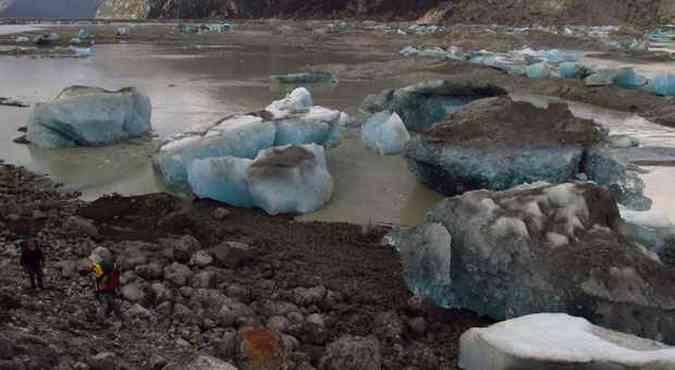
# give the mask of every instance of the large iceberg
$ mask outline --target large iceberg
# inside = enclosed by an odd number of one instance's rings
[[[254,114],[233,115],[222,120],[212,127],[202,132],[187,132],[176,135],[161,146],[155,157],[155,161],[166,182],[172,186],[184,185],[188,178],[188,167],[194,160],[221,157],[232,157],[254,159],[260,151],[275,146],[312,143],[327,146],[339,144],[344,131],[350,120],[349,116],[342,112],[312,105],[312,97],[305,88],[299,88],[290,93],[287,97],[271,104],[265,111]]]
[[[271,148],[260,153],[248,170],[248,182],[250,191],[256,206],[273,215],[283,213],[309,213],[319,210],[332,196],[334,185],[332,177],[328,171],[323,147],[314,144],[300,146],[293,145]]]
[[[598,325],[675,344],[675,286],[671,285],[672,267],[663,264],[657,255],[626,237],[615,199],[607,189],[591,183],[575,183],[553,185],[541,183],[521,186],[502,192],[480,190],[449,198],[432,208],[427,214],[425,224],[409,232],[403,232],[398,242],[405,268],[405,280],[411,290],[438,305],[445,307],[471,310],[499,321],[540,312],[561,312],[586,318]]]
[[[151,131],[151,103],[149,98],[132,87],[126,88],[116,91],[109,91],[101,88],[81,86],[73,86],[63,90],[52,102],[36,104],[29,119],[27,138],[32,143],[41,147],[52,148],[58,148],[80,146],[101,146],[144,135]]]
[[[362,129],[362,139],[370,150],[374,151],[382,155],[399,154],[403,152],[407,143],[411,138],[403,122],[398,114],[384,111],[376,114],[369,118]]]
[[[591,370],[664,370],[675,369],[675,348],[650,340],[606,329],[592,324],[585,319],[557,313],[542,313],[522,317],[498,323],[486,328],[473,328],[464,333],[460,339],[459,367],[465,370],[531,370],[558,369]]]

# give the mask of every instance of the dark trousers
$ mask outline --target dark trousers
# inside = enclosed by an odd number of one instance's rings
[[[107,319],[110,317],[113,312],[117,318],[121,320],[123,318],[117,298],[115,292],[100,291],[96,293],[98,301],[101,303],[104,308],[104,313]]]
[[[27,266],[26,265],[25,270],[28,275],[32,289],[36,289],[36,283],[39,288],[42,289],[44,288],[43,281],[43,273],[41,267]]]

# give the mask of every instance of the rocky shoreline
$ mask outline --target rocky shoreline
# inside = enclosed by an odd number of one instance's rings
[[[296,222],[284,217],[271,217],[254,210],[227,208],[205,201],[189,202],[168,194],[153,194],[135,197],[108,196],[89,203],[78,200],[76,193],[62,193],[49,179],[10,165],[0,166],[0,215],[2,247],[0,348],[0,367],[16,369],[160,369],[171,363],[182,364],[200,354],[214,355],[246,369],[248,358],[241,345],[246,327],[272,331],[283,343],[275,355],[282,354],[289,369],[326,369],[358,351],[363,343],[377,350],[376,362],[384,369],[455,369],[459,335],[469,328],[492,323],[469,312],[437,310],[413,300],[403,281],[400,261],[391,248],[380,244],[386,229],[365,230],[358,225]],[[124,324],[104,320],[93,297],[91,276],[80,274],[83,259],[97,246],[109,248],[119,257],[123,270]],[[27,282],[18,265],[16,243],[25,238],[36,238],[44,246],[47,257],[47,290],[36,292],[26,290]],[[348,340],[346,354],[336,349],[338,340]]]

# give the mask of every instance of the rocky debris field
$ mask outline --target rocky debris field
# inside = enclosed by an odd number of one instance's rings
[[[269,217],[258,211],[223,208],[206,201],[189,202],[164,193],[136,197],[108,196],[89,203],[77,200],[76,194],[61,193],[49,179],[5,164],[0,169],[0,303],[0,369],[201,369],[228,368],[209,357],[201,357],[188,366],[198,355],[214,356],[242,369],[455,369],[459,336],[470,327],[489,325],[489,321],[462,311],[441,311],[410,297],[402,278],[402,266],[391,248],[380,244],[385,231],[346,224],[300,223],[284,217]],[[85,273],[86,257],[97,247],[106,247],[116,255],[122,270],[123,320],[105,319],[93,295],[93,278]],[[47,290],[34,292],[27,289],[28,282],[18,265],[18,241],[37,237],[46,252]]]

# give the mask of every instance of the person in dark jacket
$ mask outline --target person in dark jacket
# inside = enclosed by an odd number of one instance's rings
[[[43,274],[44,254],[35,240],[29,240],[24,243],[22,251],[20,262],[25,271],[29,277],[32,289],[36,289],[36,284],[40,289],[44,289],[43,280]]]

